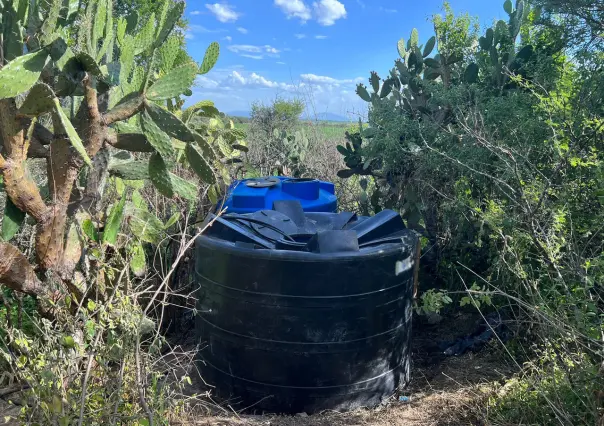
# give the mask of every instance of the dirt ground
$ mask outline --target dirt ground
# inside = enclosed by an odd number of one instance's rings
[[[506,362],[497,342],[492,342],[477,353],[467,353],[458,357],[446,357],[438,347],[438,342],[449,341],[472,332],[478,318],[462,314],[454,318],[448,318],[437,324],[414,324],[412,371],[412,381],[409,386],[393,396],[387,403],[372,409],[361,409],[346,413],[326,412],[310,416],[303,413],[293,416],[259,415],[245,415],[228,408],[205,408],[172,424],[179,425],[227,426],[387,426],[462,425],[483,425],[484,403],[493,384],[511,376],[515,370],[510,362]],[[408,397],[408,402],[399,402],[399,396]]]

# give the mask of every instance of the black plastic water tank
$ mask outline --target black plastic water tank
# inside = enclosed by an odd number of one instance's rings
[[[408,382],[410,373],[410,344],[416,235],[405,228],[399,215],[391,211],[385,211],[371,218],[359,217],[349,213],[303,213],[300,207],[288,202],[275,206],[275,210],[243,215],[209,216],[215,221],[206,233],[196,241],[196,274],[199,281],[197,328],[202,342],[199,365],[204,381],[214,386],[217,394],[239,409],[248,407],[282,413],[315,412],[326,409],[343,410],[378,404]]]

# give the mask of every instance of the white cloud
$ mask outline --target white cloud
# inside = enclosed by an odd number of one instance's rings
[[[315,39],[319,39],[320,40],[329,38],[327,37],[329,36],[321,35],[315,35]]]
[[[318,113],[329,112],[349,117],[354,120],[356,118],[350,113],[359,113],[364,116],[367,111],[367,104],[355,94],[355,83],[364,79],[340,79],[312,74],[305,74],[291,81],[275,81],[256,72],[245,70],[241,65],[226,68],[213,70],[211,74],[198,76],[193,91],[193,96],[187,98],[186,107],[204,99],[212,99],[220,110],[225,112],[240,111],[249,111],[253,102],[271,102],[277,94],[286,98],[299,98],[308,99],[309,104],[320,105],[320,109],[307,112],[312,116],[314,112]]]
[[[223,38],[225,39],[223,40],[225,40],[229,42],[233,41],[232,40],[232,37],[231,36],[227,36]]]
[[[185,34],[185,38],[188,39],[195,39],[195,34],[203,34],[218,33],[222,33],[226,31],[225,29],[217,29],[215,30],[209,29],[203,26],[199,25],[191,24],[193,25],[189,25]]]
[[[282,65],[286,65],[286,63],[281,61],[277,61],[276,64]]]
[[[294,36],[298,39],[302,39],[306,38],[306,34],[295,34]]]
[[[272,46],[268,45],[261,46],[253,45],[229,45],[227,49],[244,57],[255,59],[262,59],[266,56],[273,57],[279,57],[280,50]]]
[[[207,4],[205,5],[208,10],[215,15],[215,16],[219,21],[224,23],[233,22],[237,21],[241,15],[240,13],[234,11],[233,8],[226,3],[215,3],[213,4]]]
[[[365,9],[366,6],[364,2],[360,0],[356,0],[358,5],[362,8]]]
[[[324,26],[329,26],[334,25],[336,21],[340,19],[345,18],[347,13],[344,5],[340,1],[336,0],[321,0],[313,3],[314,12],[318,23]]]
[[[197,25],[193,24],[189,25],[188,29],[190,32],[197,33],[219,33],[227,31],[224,29],[214,29],[216,30],[209,29],[201,25]]]
[[[195,10],[191,12],[191,13],[189,14],[193,16],[202,14],[202,12],[198,10]]]
[[[264,57],[263,55],[259,55],[245,54],[240,54],[240,56],[252,59],[259,60],[263,59]]]
[[[294,90],[295,86],[290,84],[270,80],[254,72],[250,73],[242,72],[236,70],[231,72],[227,79],[227,84],[233,84],[236,86],[244,86],[250,88],[256,88],[260,89],[264,88],[277,89],[288,91]]]
[[[249,32],[246,28],[240,27],[239,28],[238,26],[237,31],[243,34],[247,34]]]
[[[303,81],[312,84],[328,84],[332,85],[351,84],[355,84],[363,81],[365,78],[359,77],[352,79],[336,79],[331,77],[325,76],[321,76],[313,74],[302,74],[300,77]]]
[[[394,9],[390,9],[382,7],[380,7],[379,10],[381,12],[388,13],[386,14],[391,14],[398,13],[398,10]]]
[[[274,0],[274,4],[278,7],[287,15],[288,19],[294,18],[298,18],[304,22],[311,19],[311,11],[309,7],[305,4],[303,0]]]

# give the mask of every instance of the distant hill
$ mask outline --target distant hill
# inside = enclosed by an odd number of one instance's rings
[[[343,116],[336,114],[327,112],[325,113],[320,113],[315,116],[309,116],[313,120],[325,121],[336,122],[347,122],[351,120]],[[250,118],[250,111],[232,111],[227,113],[228,116],[235,117]],[[301,117],[301,119],[306,119],[307,117],[304,113]]]
[[[227,115],[233,117],[237,117],[250,118],[251,114],[250,115],[250,111],[230,111],[232,112],[228,112]]]
[[[327,112],[325,113],[320,113],[315,116],[317,117],[312,117],[310,118],[318,120],[322,121],[341,122],[346,122],[350,121],[349,119],[343,116],[336,114]]]

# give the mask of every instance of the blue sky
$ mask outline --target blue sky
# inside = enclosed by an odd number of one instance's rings
[[[187,104],[210,98],[224,112],[249,111],[253,101],[268,102],[277,96],[303,98],[310,113],[331,113],[354,118],[355,114],[366,112],[367,106],[354,92],[357,82],[367,82],[370,71],[374,70],[384,77],[398,56],[395,43],[402,37],[407,38],[414,27],[419,29],[421,43],[434,34],[430,16],[442,12],[442,0],[213,0],[207,1],[189,0],[185,14],[191,27],[186,35],[188,51],[200,63],[207,45],[214,40],[221,44],[221,54],[217,65],[208,75],[198,77],[193,95]],[[450,0],[455,13],[467,12],[478,17],[481,25],[491,25],[493,18],[504,18],[503,0]]]

